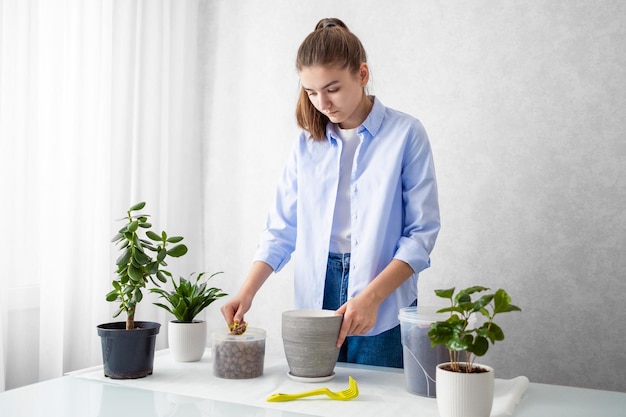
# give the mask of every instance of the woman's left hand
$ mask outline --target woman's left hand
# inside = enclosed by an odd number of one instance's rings
[[[410,277],[414,272],[408,263],[394,258],[377,277],[371,281],[365,289],[359,294],[342,305],[336,312],[343,315],[343,320],[336,346],[341,347],[347,335],[361,335],[366,333],[376,325],[377,314],[380,303]]]
[[[347,335],[362,335],[372,329],[376,322],[378,307],[377,303],[366,299],[365,294],[361,294],[345,303],[335,312],[343,315],[343,320],[339,335],[337,342],[337,347],[341,347]]]

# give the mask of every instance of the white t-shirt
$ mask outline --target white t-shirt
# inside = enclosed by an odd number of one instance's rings
[[[337,128],[343,144],[340,163],[340,174],[336,201],[334,211],[330,245],[330,251],[337,253],[349,253],[351,249],[351,217],[350,190],[351,176],[355,152],[360,142],[357,132],[357,128],[351,129],[343,129]]]

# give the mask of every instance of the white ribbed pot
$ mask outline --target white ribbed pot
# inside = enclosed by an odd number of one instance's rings
[[[207,326],[205,321],[199,320],[195,320],[192,322],[182,322],[175,320],[168,322],[168,340],[171,355],[175,361],[184,362],[188,362],[199,361],[203,356],[207,343]]]
[[[440,417],[489,417],[491,412],[493,402],[494,390],[494,372],[493,368],[485,365],[477,364],[473,365],[486,369],[488,372],[476,373],[452,372],[441,368],[449,364],[449,362],[437,365],[436,374],[436,399]]]

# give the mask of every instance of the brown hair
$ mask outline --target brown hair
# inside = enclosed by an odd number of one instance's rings
[[[307,36],[298,49],[296,64],[296,70],[301,71],[304,67],[319,66],[331,66],[340,69],[347,69],[353,73],[358,72],[362,62],[367,62],[366,53],[360,41],[348,28],[345,23],[336,18],[325,18],[318,22],[314,31]],[[310,101],[308,95],[302,87],[296,108],[296,117],[298,125],[309,132],[313,140],[324,140],[326,135],[326,126],[329,121],[328,117],[316,109]]]

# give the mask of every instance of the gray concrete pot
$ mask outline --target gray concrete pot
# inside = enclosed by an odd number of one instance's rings
[[[333,375],[339,353],[339,349],[336,345],[343,317],[332,310],[291,310],[282,313],[282,337],[286,357],[290,371],[289,376],[295,379],[309,378],[313,379],[326,378]]]

